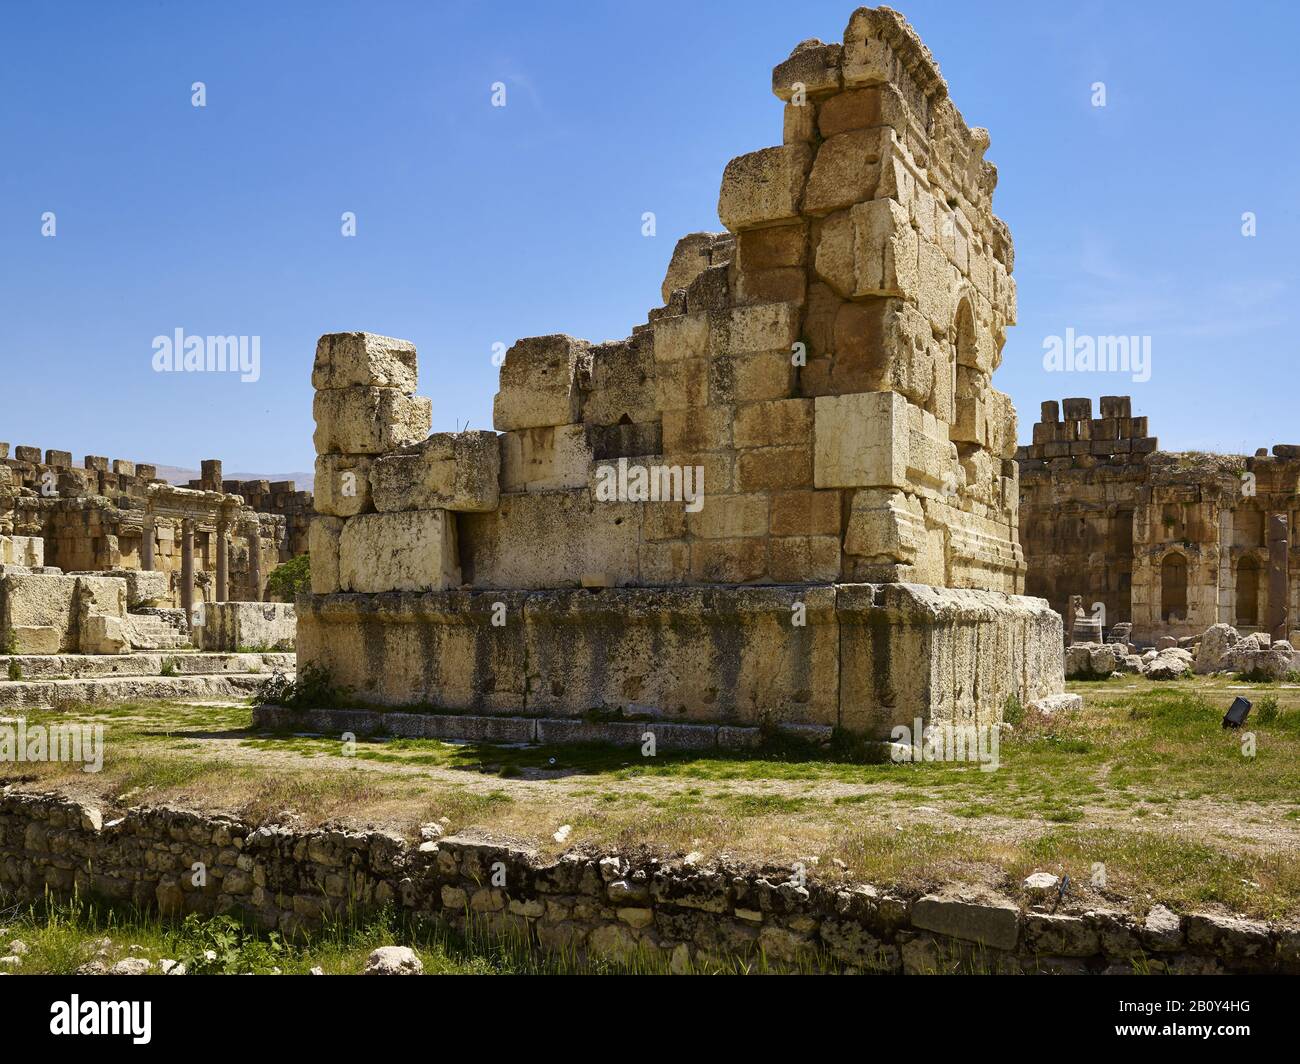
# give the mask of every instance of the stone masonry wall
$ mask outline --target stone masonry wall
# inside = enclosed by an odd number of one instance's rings
[[[1033,443],[1017,451],[1021,474],[1020,536],[1028,563],[1027,592],[1046,598],[1063,615],[1072,596],[1079,595],[1089,615],[1098,601],[1105,606],[1105,626],[1131,621],[1133,638],[1148,643],[1165,636],[1193,636],[1218,623],[1286,639],[1300,614],[1300,542],[1292,531],[1300,519],[1300,446],[1280,444],[1251,456],[1164,452],[1148,433],[1147,417],[1133,417],[1129,396],[1101,397],[1099,418],[1093,418],[1090,398],[1044,402],[1042,420],[1033,427]]]
[[[916,897],[862,885],[800,880],[790,869],[729,867],[691,858],[666,860],[637,855],[568,853],[549,863],[524,847],[457,836],[410,844],[392,834],[337,829],[300,832],[171,809],[135,809],[107,824],[98,809],[56,797],[7,792],[0,797],[0,898],[29,900],[87,892],[172,915],[230,913],[289,935],[320,927],[324,920],[385,906],[462,929],[470,919],[490,933],[524,935],[539,949],[615,959],[635,957],[677,972],[764,959],[772,965],[911,974],[964,969],[1005,973],[1300,972],[1300,930],[1205,913],[1179,916],[1157,905],[1142,921],[1117,911],[1055,912],[1030,900],[950,891]],[[195,863],[207,869],[203,887],[193,885]]]

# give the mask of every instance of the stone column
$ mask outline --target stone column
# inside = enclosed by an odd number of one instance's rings
[[[229,601],[229,556],[228,527],[224,520],[219,520],[216,532],[217,537],[216,546],[216,576],[215,601],[220,602]]]
[[[153,571],[155,564],[155,527],[153,515],[146,514],[142,524],[141,549],[141,570],[146,571]]]
[[[1235,605],[1233,560],[1232,553],[1234,523],[1232,509],[1223,509],[1219,515],[1219,525],[1218,548],[1219,556],[1217,605],[1216,618],[1217,622],[1231,625],[1235,619]]]
[[[249,537],[249,577],[251,585],[251,601],[262,602],[262,568],[260,522],[254,522]]]
[[[191,519],[185,518],[182,525],[182,545],[181,604],[186,616],[187,625],[193,622],[192,612],[194,601],[194,525]]]
[[[1289,539],[1288,516],[1285,512],[1269,514],[1267,538],[1269,553],[1267,618],[1266,625],[1273,640],[1287,639],[1289,618],[1288,599],[1288,561]]]

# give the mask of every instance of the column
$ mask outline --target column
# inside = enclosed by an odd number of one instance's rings
[[[182,524],[182,552],[181,595],[181,607],[185,611],[187,624],[192,623],[194,599],[194,522],[187,517]]]
[[[140,558],[142,571],[153,571],[155,564],[155,528],[154,517],[150,514],[146,514],[142,523],[141,549]]]
[[[217,525],[216,558],[216,578],[215,601],[224,602],[229,600],[229,556],[228,527],[224,520],[219,520]]]
[[[1273,640],[1286,639],[1288,634],[1289,611],[1288,606],[1288,562],[1289,538],[1288,515],[1284,513],[1269,514],[1267,538],[1269,553],[1267,617],[1266,625]]]
[[[262,570],[260,522],[254,521],[248,542],[249,550],[249,576],[251,587],[251,601],[262,602]]]

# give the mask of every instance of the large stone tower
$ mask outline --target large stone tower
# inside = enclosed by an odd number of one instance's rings
[[[1025,569],[1018,542],[1015,410],[990,381],[1015,312],[1011,238],[990,207],[997,171],[982,158],[989,136],[965,125],[930,54],[899,14],[885,8],[855,11],[840,45],[805,41],[773,73],[774,92],[785,102],[784,143],[732,160],[724,173],[718,211],[728,234],[691,234],[676,245],[658,308],[626,340],[596,345],[561,335],[523,339],[506,353],[491,433],[428,434],[428,403],[415,398],[415,350],[407,343],[360,333],[323,338],[316,357],[318,474],[312,553],[316,595],[300,604],[300,655],[374,703],[568,721],[567,731],[529,720],[533,737],[580,736],[575,722],[594,711],[693,723],[701,743],[746,742],[761,724],[886,736],[894,724],[923,720],[996,723],[1009,696],[1026,703],[1062,690],[1061,621],[1042,600],[1021,598]]]

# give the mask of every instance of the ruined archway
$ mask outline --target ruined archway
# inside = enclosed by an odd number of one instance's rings
[[[1236,624],[1240,627],[1257,627],[1259,623],[1259,605],[1260,571],[1259,562],[1252,556],[1247,555],[1241,558],[1238,564],[1236,582]]]
[[[1187,619],[1187,560],[1181,553],[1174,552],[1166,555],[1161,564],[1161,618],[1167,622]]]

